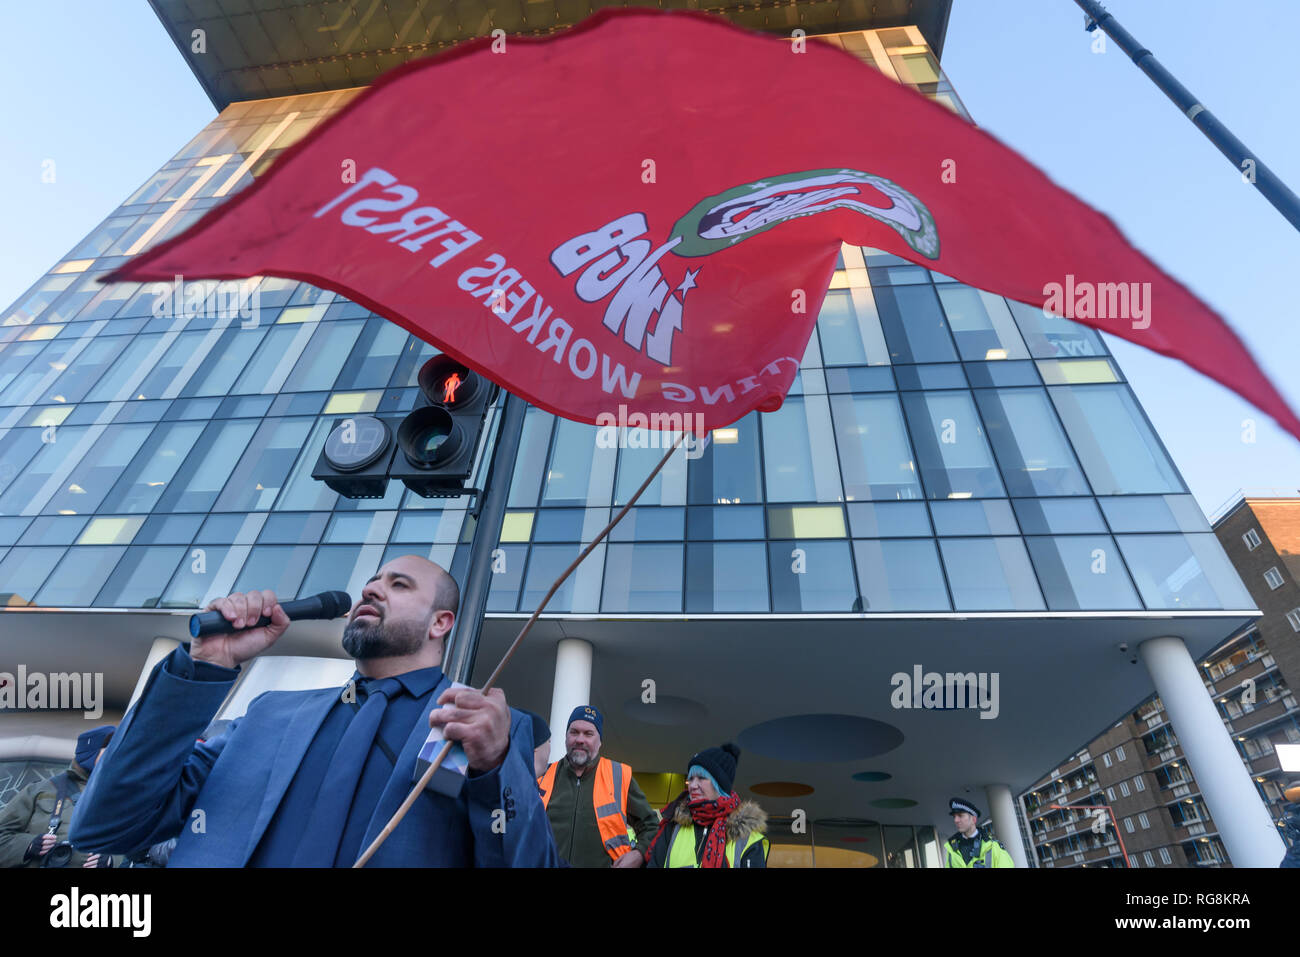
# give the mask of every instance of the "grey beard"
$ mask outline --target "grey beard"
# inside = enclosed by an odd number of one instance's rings
[[[392,622],[366,623],[353,621],[346,626],[342,639],[342,646],[349,656],[357,660],[398,657],[414,654],[420,650],[427,636],[427,625],[418,628],[413,622]]]

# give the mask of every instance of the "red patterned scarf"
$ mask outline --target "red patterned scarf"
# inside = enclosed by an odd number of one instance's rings
[[[725,852],[727,839],[726,828],[728,817],[739,807],[740,799],[736,791],[717,800],[693,802],[687,805],[694,824],[708,828],[708,833],[704,844],[700,866],[704,868],[724,868],[729,867]]]

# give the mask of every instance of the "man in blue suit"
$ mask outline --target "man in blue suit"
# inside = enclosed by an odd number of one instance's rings
[[[343,688],[261,694],[222,735],[194,746],[236,680],[242,664],[269,648],[286,630],[290,622],[271,591],[237,593],[211,603],[238,630],[181,646],[156,666],[139,701],[126,716],[88,783],[69,837],[82,850],[131,854],[175,836],[179,837],[168,866],[351,866],[391,817],[417,779],[416,757],[432,725],[463,746],[470,770],[456,798],[426,789],[367,866],[556,866],[557,860],[551,830],[533,778],[531,722],[508,707],[501,690],[452,689],[439,667],[460,599],[455,581],[440,566],[412,554],[389,561],[367,584],[344,629],[343,648],[356,660],[357,675]],[[266,627],[251,627],[265,614],[271,619]]]

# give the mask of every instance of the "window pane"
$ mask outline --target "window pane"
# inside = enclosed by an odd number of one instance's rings
[[[1075,356],[1103,356],[1107,353],[1096,331],[1067,319],[1053,316],[1045,316],[1041,308],[1018,302],[1006,300],[1033,358],[1053,358]]]
[[[71,511],[79,514],[94,512],[155,426],[150,423],[108,426],[69,474],[65,481],[42,510],[48,513]]]
[[[1021,538],[972,539],[940,539],[940,546],[956,610],[1036,610],[1045,607]]]
[[[297,594],[315,550],[313,545],[285,546],[257,545],[250,553],[233,587],[231,592],[245,592],[256,589],[271,589],[282,602]]]
[[[257,428],[258,422],[254,420],[213,421],[204,431],[173,482],[166,487],[157,507],[158,511],[191,512],[205,512],[209,510]]]
[[[713,430],[702,455],[688,463],[689,502],[693,504],[745,504],[761,502],[759,455],[759,413],[752,412],[728,427]]]
[[[612,545],[608,547],[601,610],[607,612],[637,612],[679,613],[682,609],[683,551],[682,545],[654,544]]]
[[[99,606],[122,607],[157,607],[163,588],[182,560],[187,560],[188,550],[183,547],[129,547],[114,569],[94,603]]]
[[[118,394],[128,382],[139,374],[150,354],[162,339],[162,333],[135,336],[108,370],[94,385],[84,399],[89,402],[110,401],[118,398]]]
[[[501,556],[493,561],[487,606],[487,611],[502,612],[512,612],[516,610],[520,588],[523,578],[528,549],[526,545],[504,545],[500,547]]]
[[[276,510],[321,510],[334,508],[340,497],[322,482],[311,477],[311,472],[318,459],[326,438],[333,426],[335,416],[317,419],[303,445],[303,452],[284,484],[284,490],[275,506]],[[402,486],[401,482],[390,482],[389,493]],[[372,508],[377,506],[377,500],[370,500],[366,503]]]
[[[111,365],[130,340],[129,336],[114,337],[93,339],[54,382],[46,388],[38,402],[43,403],[75,403],[81,401],[88,391],[104,376]]]
[[[856,503],[848,505],[849,519],[853,537],[858,538],[876,538],[930,536],[931,527],[925,504],[917,501],[916,503]]]
[[[563,419],[558,419],[554,446],[549,467],[545,475],[542,499],[543,505],[559,505],[582,506],[601,503],[595,500],[588,502],[588,495],[592,472],[592,462],[596,449],[596,427]]]
[[[897,397],[892,395],[837,395],[830,397],[846,500],[918,499],[923,497]]]
[[[1005,301],[1000,297],[965,286],[946,285],[936,290],[940,299],[962,359],[969,361],[1026,359],[1030,356],[1022,341]]]
[[[824,450],[835,448],[828,404],[825,396],[789,397],[779,410],[761,416],[767,502],[816,501],[838,501],[842,496],[838,469],[834,458],[824,454]],[[823,454],[814,457],[813,449]]]
[[[172,422],[157,425],[101,506],[102,511],[129,513],[149,512],[174,476],[204,428],[200,422]]]
[[[1108,536],[1089,535],[1052,538],[1029,537],[1025,540],[1051,610],[1111,610],[1134,609],[1142,607],[1112,539]]]
[[[250,360],[234,386],[228,391],[232,394],[242,394],[259,393],[266,387],[268,381],[280,363],[285,357],[291,343],[298,334],[299,325],[274,325],[263,339],[257,351]],[[243,334],[250,332],[240,329]]]
[[[281,390],[286,392],[329,390],[336,379],[365,324],[364,320],[344,321],[319,323],[315,332],[306,346]]]
[[[303,445],[314,420],[306,418],[286,419],[268,419],[263,421],[231,476],[223,493],[213,508],[217,511],[241,511],[270,509]]]
[[[768,600],[764,545],[757,543],[692,544],[687,547],[687,584],[686,611],[699,613],[720,612],[768,612]]]
[[[936,534],[940,536],[979,535],[987,536],[1014,535],[1020,532],[1008,500],[987,500],[983,501],[933,501],[930,506]]]
[[[687,516],[687,538],[698,540],[762,539],[764,535],[763,510],[756,506],[719,506],[714,508],[702,507],[689,508]]]
[[[1225,555],[1215,535],[1211,534],[1176,535],[1122,535],[1116,537],[1128,567],[1148,608],[1157,609],[1249,609],[1255,605]]]
[[[1090,498],[1072,499],[1013,499],[1013,505],[1023,532],[1028,535],[1043,534],[1065,534],[1095,532],[1103,532],[1107,530],[1094,500]]]
[[[862,605],[854,610],[870,612],[949,610],[950,604],[934,540],[917,540],[855,541],[853,545]]]
[[[89,607],[94,601],[95,597],[126,549],[122,546],[87,546],[70,548],[37,597],[37,604],[49,607]]]
[[[768,543],[772,586],[773,612],[815,612],[820,611],[851,612],[860,610],[860,602],[847,542],[786,541]]]
[[[1002,497],[1005,493],[969,392],[904,393],[903,401],[921,470],[921,476],[930,499],[982,497]]]
[[[198,608],[205,597],[212,582],[230,550],[230,546],[205,546],[189,550],[188,556],[184,557],[171,582],[164,592],[158,607],[183,608]]]
[[[327,545],[319,547],[305,579],[298,590],[298,597],[306,597],[325,591],[346,589],[361,552],[363,545]]]
[[[866,365],[867,359],[851,295],[848,291],[831,291],[827,293],[818,317],[817,328],[821,340],[823,359],[826,365]]]
[[[609,541],[647,541],[682,540],[684,536],[684,508],[633,507],[627,514],[609,533]]]
[[[576,545],[538,545],[532,547],[520,607],[530,613],[537,607],[556,579],[579,554],[581,548]],[[573,609],[575,579],[577,575],[576,570],[559,588],[546,607],[547,612],[567,612]]]
[[[137,388],[137,393],[148,398],[160,398],[168,388],[199,345],[208,334],[208,330],[184,331],[176,338],[155,366],[144,379]]]
[[[1096,495],[1179,492],[1185,491],[1175,471],[1126,386],[1121,385],[1051,387],[1049,392]]]
[[[183,396],[223,396],[231,392],[233,384],[266,334],[266,329],[260,326],[246,329],[235,323],[225,331],[214,345],[182,391]]]
[[[381,388],[386,386],[406,345],[409,336],[405,329],[393,323],[379,319],[372,319],[366,322],[364,331],[339,375],[335,388],[342,390]]]
[[[975,395],[1010,494],[1014,496],[1047,496],[1088,494],[1089,489],[1043,389],[976,390]]]
[[[625,434],[627,446],[617,449],[617,478],[614,505],[621,506],[627,502],[676,440],[674,433],[630,428]],[[642,505],[684,505],[687,466],[686,449],[679,448],[654,478],[638,500]],[[611,429],[607,434],[615,434],[618,430]]]
[[[893,363],[920,363],[956,361],[957,354],[948,331],[948,325],[934,287],[927,282],[923,285],[901,286],[872,286]]]
[[[34,603],[35,595],[66,550],[62,547],[17,547],[11,549],[0,563],[0,605],[20,606]]]
[[[54,436],[54,441],[43,442],[39,451],[8,486],[0,497],[0,514],[16,515],[29,507],[52,473],[58,470],[75,449],[87,431],[85,426],[59,426],[55,432],[46,434]],[[31,429],[33,433],[41,434],[43,430]]]

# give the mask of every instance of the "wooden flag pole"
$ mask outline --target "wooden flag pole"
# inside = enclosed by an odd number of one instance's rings
[[[618,513],[582,551],[554,582],[487,680],[480,692],[485,694],[492,689],[503,670],[555,593],[568,577],[622,519],[681,445],[687,434],[684,430],[676,441]],[[403,818],[450,752],[453,742],[447,739],[424,773],[389,821],[352,867],[362,868],[390,835]]]

